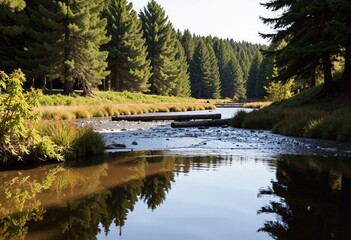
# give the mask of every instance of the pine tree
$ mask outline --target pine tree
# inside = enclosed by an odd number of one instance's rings
[[[51,69],[53,69],[57,53],[55,47],[58,37],[61,33],[61,25],[57,20],[59,19],[57,4],[51,1],[31,0],[27,0],[27,6],[25,9],[25,13],[29,19],[25,27],[25,36],[26,34],[25,48],[17,52],[19,54],[16,58],[27,77],[31,81],[41,78],[40,88],[44,88],[46,78],[49,74]]]
[[[187,62],[184,50],[179,40],[177,40],[176,43],[176,55],[175,57],[177,61],[175,62],[179,65],[178,66],[177,68],[179,73],[176,80],[175,81],[176,85],[174,89],[172,90],[171,95],[175,96],[184,97],[188,97],[191,95],[190,78],[188,71],[188,62]]]
[[[151,0],[144,9],[144,10],[140,12],[139,16],[142,22],[142,27],[147,48],[148,54],[148,58],[151,63],[151,71],[152,75],[149,80],[150,86],[150,94],[170,95],[172,91],[176,86],[175,79],[177,79],[179,73],[176,69],[177,65],[175,57],[175,42],[176,38],[171,23],[169,22],[164,10],[155,0]]]
[[[269,83],[269,80],[273,78],[273,69],[274,69],[273,65],[273,61],[272,57],[270,57],[266,56],[268,57],[263,57],[262,63],[260,65],[259,70],[257,76],[257,80],[255,90],[255,94],[257,98],[262,99],[266,96],[266,92],[265,88],[268,87]]]
[[[210,70],[211,76],[211,98],[217,99],[220,98],[221,88],[220,75],[218,65],[218,61],[216,57],[216,55],[212,46],[212,42],[208,40],[206,45],[208,49],[210,59],[210,63],[211,71]]]
[[[109,53],[108,61],[109,65],[111,84],[111,88],[116,91],[122,91],[124,90],[140,92],[147,92],[149,87],[147,82],[150,77],[150,61],[146,60],[147,55],[145,41],[142,36],[141,25],[136,13],[133,9],[133,5],[125,0],[109,0],[104,15],[108,21],[107,29],[108,33],[113,39],[104,47]]]
[[[107,53],[100,50],[100,46],[106,43],[109,39],[106,35],[106,20],[100,18],[103,5],[102,0],[96,1],[90,0],[86,1],[82,0],[78,0],[70,1],[66,0],[57,2],[57,9],[54,16],[50,20],[61,25],[57,32],[57,37],[55,41],[48,43],[42,43],[51,49],[53,63],[51,62],[52,67],[48,77],[60,79],[64,84],[64,94],[71,94],[73,91],[73,87],[75,80],[85,95],[92,95],[92,88],[98,85],[101,81],[109,73],[106,70],[107,65],[106,61]]]
[[[197,44],[195,48],[193,59],[190,65],[190,74],[191,84],[192,96],[196,98],[214,98],[214,95],[212,87],[212,71],[210,55],[208,48],[203,40],[204,39],[200,39]]]
[[[181,40],[182,45],[185,51],[185,54],[188,62],[189,64],[192,60],[194,54],[195,44],[195,43],[189,30],[185,30]]]
[[[18,5],[13,5],[18,2],[7,1],[0,3],[0,65],[0,69],[8,73],[12,72],[14,69],[19,67],[18,63],[16,60],[17,51],[24,48],[24,35],[23,35],[25,28],[24,26],[27,20],[26,16],[21,12],[14,12],[18,9],[23,9]]]
[[[332,35],[334,40],[342,46],[341,52],[345,60],[344,67],[344,76],[351,75],[351,14],[350,16],[351,8],[351,2],[347,0],[331,0],[331,10],[333,15],[333,19],[327,23],[327,29]]]
[[[232,83],[233,79],[231,74],[227,74],[224,72],[228,70],[230,71],[228,67],[229,61],[235,57],[231,47],[228,42],[225,41],[221,39],[215,38],[214,39],[214,49],[218,63],[219,72],[221,85],[221,97],[233,97],[233,87]]]
[[[332,12],[330,8],[329,0],[316,0],[305,2],[296,1],[288,2],[281,0],[273,0],[262,5],[269,9],[276,11],[285,9],[284,14],[277,18],[272,19],[268,18],[263,18],[263,22],[267,24],[273,24],[276,32],[271,34],[261,34],[263,37],[272,39],[275,44],[285,40],[287,44],[282,49],[278,49],[274,51],[267,51],[266,54],[274,56],[278,70],[278,77],[285,81],[294,77],[299,77],[308,79],[313,69],[319,66],[323,68],[324,82],[324,87],[317,97],[336,93],[332,81],[332,64],[331,57],[339,51],[337,44],[332,38],[331,34],[327,30],[328,23],[333,19]]]
[[[249,74],[251,63],[249,59],[247,54],[246,54],[244,49],[242,48],[239,49],[238,59],[243,72],[244,78],[244,79],[248,80]]]
[[[247,82],[247,93],[246,93],[248,98],[256,98],[256,85],[258,81],[258,75],[260,67],[260,65],[262,61],[262,54],[259,52],[257,52],[255,57],[251,65]]]
[[[243,74],[237,59],[236,59],[235,55],[233,55],[224,68],[222,73],[223,77],[222,86],[222,97],[225,98],[238,99],[242,99],[246,97],[246,91],[243,76]]]

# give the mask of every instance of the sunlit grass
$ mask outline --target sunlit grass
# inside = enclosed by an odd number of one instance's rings
[[[200,101],[193,98],[188,98],[174,97],[153,95],[149,95],[140,93],[120,92],[104,92],[94,91],[95,97],[83,97],[76,94],[70,95],[72,96],[67,96],[60,94],[46,95],[41,99],[40,104],[42,106],[70,106],[91,105],[114,104],[141,104],[176,103],[192,103]]]
[[[248,102],[243,104],[243,107],[246,108],[260,109],[268,106],[273,102],[263,101],[259,101],[261,102]]]
[[[55,144],[62,148],[62,152],[65,160],[73,159],[81,157],[89,156],[100,155],[104,153],[104,143],[101,136],[98,133],[94,132],[92,128],[88,127],[77,127],[73,122],[69,121],[62,121],[58,120],[52,121],[45,121],[43,120],[31,127],[35,128],[42,134],[49,137]]]
[[[58,120],[60,119],[67,120],[71,120],[79,118],[104,117],[126,115],[130,115],[147,113],[162,112],[173,112],[190,111],[201,110],[214,109],[215,105],[204,103],[159,103],[157,104],[116,104],[94,105],[70,106],[44,106],[36,108],[36,111],[41,113],[42,119],[48,119],[46,120],[54,119]]]
[[[292,136],[327,139],[343,141],[351,141],[351,125],[350,121],[351,117],[351,107],[326,111],[318,110],[313,107],[288,108],[270,107],[258,111],[254,111],[250,113],[240,112],[232,119],[231,124],[232,126],[252,129],[267,129],[271,130],[275,133]]]

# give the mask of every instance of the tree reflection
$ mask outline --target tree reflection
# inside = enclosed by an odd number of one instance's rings
[[[272,181],[270,187],[260,190],[259,196],[269,195],[278,200],[271,201],[269,205],[261,208],[258,212],[260,214],[266,213],[275,214],[277,220],[273,221],[267,221],[258,231],[266,232],[275,239],[351,239],[351,223],[350,219],[351,207],[351,184],[350,171],[351,163],[341,159],[327,159],[285,156],[280,160],[276,162],[276,175],[277,181]]]
[[[53,182],[58,174],[62,171],[62,167],[59,166],[46,172],[43,177],[37,178],[28,174],[21,172],[16,173],[9,176],[7,174],[1,175],[0,180],[0,239],[24,239],[28,231],[28,223],[42,220],[45,210],[42,206],[40,201],[37,199],[37,195],[43,191],[51,187]]]
[[[203,157],[166,156],[153,152],[143,154],[139,153],[120,154],[118,160],[107,162],[103,159],[88,165],[84,160],[79,165],[48,167],[49,170],[38,168],[37,172],[5,173],[0,174],[0,239],[68,239],[72,240],[79,239],[94,239],[103,230],[107,236],[112,225],[120,228],[120,235],[122,228],[126,223],[129,213],[133,211],[136,203],[140,200],[145,202],[150,210],[154,210],[165,201],[175,179],[175,173],[182,173],[187,174],[191,171],[202,169],[208,170],[218,167],[222,164],[230,164],[231,158],[222,159],[214,156]]]

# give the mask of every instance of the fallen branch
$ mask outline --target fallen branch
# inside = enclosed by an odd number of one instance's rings
[[[182,121],[200,119],[221,119],[221,114],[194,114],[192,115],[188,114],[186,115],[143,115],[135,116],[137,115],[131,116],[120,116],[112,117],[112,121],[147,121],[166,120],[171,120]]]
[[[179,122],[175,122],[171,123],[171,127],[174,128],[178,128],[193,127],[210,126],[219,126],[228,125],[231,119],[219,119],[215,120],[211,120],[199,121]]]

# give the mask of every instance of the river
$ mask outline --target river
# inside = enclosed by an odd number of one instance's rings
[[[106,157],[83,159],[71,163],[40,166],[32,169],[0,171],[0,239],[133,239],[187,239],[191,240],[230,239],[292,239],[351,239],[351,161],[349,144],[326,141],[292,138],[276,135],[267,131],[247,130],[220,127],[205,129],[171,129],[168,122],[150,123],[113,123],[104,118],[93,122],[84,121],[84,124],[91,124],[104,135],[105,141],[110,144],[125,144],[127,148],[110,150]],[[225,114],[232,114],[225,108]]]

